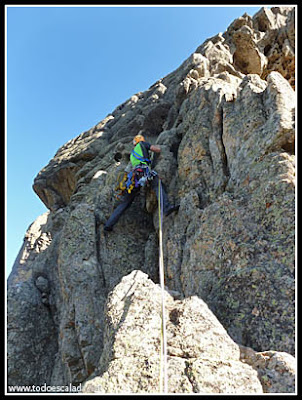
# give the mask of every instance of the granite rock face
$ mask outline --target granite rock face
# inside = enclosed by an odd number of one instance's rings
[[[110,234],[103,235],[103,225],[118,203],[114,190],[119,174],[128,168],[133,136],[142,130],[148,142],[160,145],[162,152],[154,157],[153,163],[167,190],[171,203],[180,204],[180,209],[163,220],[163,240],[167,309],[169,386],[172,393],[289,393],[295,391],[295,46],[295,9],[288,7],[263,8],[252,17],[246,14],[234,21],[226,31],[207,40],[177,69],[158,81],[147,90],[133,95],[95,126],[63,145],[34,180],[33,189],[50,210],[30,225],[8,281],[8,320],[7,325],[8,385],[60,385],[85,383],[82,390],[105,393],[137,392],[156,393],[159,389],[159,337],[158,214],[156,197],[149,188],[143,188]]]
[[[161,310],[161,288],[150,280],[147,275],[140,271],[134,271],[129,275],[125,276],[111,293],[105,308],[104,348],[108,349],[101,358],[98,372],[101,376],[87,381],[83,389],[83,393],[135,393],[158,392],[160,385],[160,374]],[[168,393],[262,393],[262,387],[254,369],[248,365],[240,361],[240,350],[202,300],[195,296],[181,300],[174,300],[169,293],[165,292],[166,313],[169,317],[166,326],[167,331],[168,359]]]

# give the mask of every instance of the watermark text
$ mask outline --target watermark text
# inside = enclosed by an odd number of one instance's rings
[[[47,385],[46,383],[42,385],[20,385],[8,386],[8,393],[80,393],[82,389],[81,384],[77,386],[73,385],[74,384],[62,385]]]

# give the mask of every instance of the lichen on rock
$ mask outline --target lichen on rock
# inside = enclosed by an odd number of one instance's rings
[[[118,202],[114,190],[118,177],[128,168],[133,136],[142,130],[148,142],[161,146],[162,152],[154,158],[154,167],[165,185],[171,202],[180,205],[178,212],[163,219],[163,249],[165,270],[169,393],[224,393],[228,394],[295,393],[295,67],[295,7],[274,7],[262,9],[252,17],[245,14],[233,22],[226,31],[208,39],[174,71],[157,81],[148,90],[134,94],[95,126],[63,145],[35,179],[32,187],[49,210],[29,227],[8,281],[8,307],[7,340],[9,385],[50,385],[83,384],[84,393],[159,393],[160,308],[161,296],[158,267],[158,213],[156,195],[148,188],[143,188],[110,234],[105,235],[102,227]]]

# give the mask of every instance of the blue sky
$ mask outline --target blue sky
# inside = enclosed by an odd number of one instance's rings
[[[47,210],[32,188],[33,179],[64,143],[97,124],[120,104],[139,91],[145,91],[158,80],[174,70],[208,38],[226,30],[232,21],[247,12],[252,17],[261,6],[169,7],[74,7],[8,6],[6,17],[6,74],[6,234],[6,274],[10,273],[14,261],[21,247],[26,230],[36,218]]]

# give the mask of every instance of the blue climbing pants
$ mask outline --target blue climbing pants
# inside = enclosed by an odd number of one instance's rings
[[[126,192],[123,196],[121,202],[115,209],[105,224],[104,228],[111,228],[117,223],[119,219],[126,209],[130,206],[137,195],[139,193],[140,187],[132,189],[131,193]],[[161,181],[161,188],[163,203],[163,213],[165,214],[168,209],[169,209],[170,205],[167,194]],[[151,187],[155,192],[158,200],[158,187],[159,185],[158,180],[158,176],[155,176],[151,181]]]

